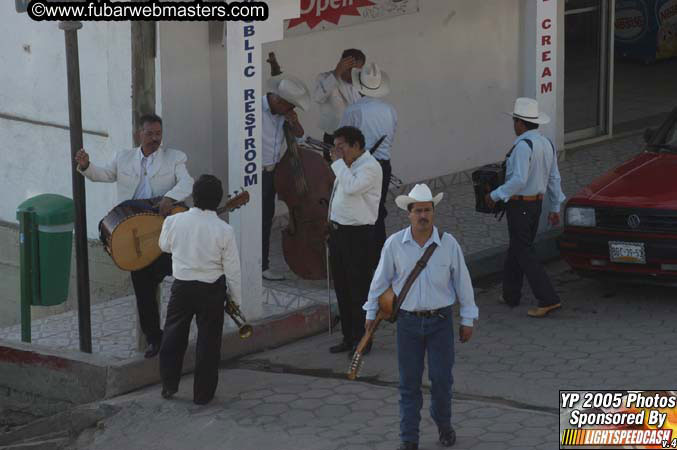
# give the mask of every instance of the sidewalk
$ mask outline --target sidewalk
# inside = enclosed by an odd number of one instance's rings
[[[497,222],[493,215],[475,213],[473,188],[469,171],[426,181],[435,193],[443,191],[446,196],[436,209],[436,223],[442,229],[454,235],[462,247],[467,260],[481,252],[507,245],[508,237],[505,221]],[[125,359],[142,356],[136,351],[135,302],[133,297],[124,297],[92,307],[92,323],[93,353],[99,355],[116,359]],[[594,178],[631,157],[641,149],[642,141],[640,134],[577,149],[567,154],[567,160],[560,163],[564,194],[569,198]],[[281,236],[279,230],[274,230],[271,239],[271,268],[286,275],[288,280],[281,282],[269,282],[264,280],[264,313],[266,317],[293,311],[313,305],[326,305],[330,294],[335,304],[334,292],[328,293],[326,281],[302,281],[288,270],[281,252]],[[32,325],[32,337],[34,343],[52,348],[78,350],[79,344],[76,311],[65,313],[34,321]],[[407,213],[395,207],[393,199],[399,192],[391,192],[387,203],[389,214],[386,221],[389,235],[408,225]],[[20,341],[20,325],[0,329],[0,340]],[[162,286],[162,316],[163,324],[171,279],[166,279]],[[234,330],[234,323],[226,317],[226,331]],[[409,192],[410,185],[401,187],[401,192]],[[195,333],[194,323],[191,333]]]

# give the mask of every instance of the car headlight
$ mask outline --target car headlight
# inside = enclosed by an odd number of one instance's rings
[[[594,208],[584,207],[570,207],[566,209],[565,216],[565,225],[587,227],[596,227],[596,219],[595,212]]]

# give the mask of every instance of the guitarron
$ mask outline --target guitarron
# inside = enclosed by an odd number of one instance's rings
[[[125,201],[114,208],[103,218],[99,224],[100,239],[104,245],[105,249],[119,269],[127,271],[135,271],[143,269],[153,263],[162,253],[158,241],[165,217],[159,214],[154,205],[161,199],[154,199]],[[248,191],[243,191],[226,201],[225,205],[217,210],[217,215],[239,208],[249,201],[249,195]],[[177,203],[171,211],[170,215],[186,211],[188,209],[184,203]]]

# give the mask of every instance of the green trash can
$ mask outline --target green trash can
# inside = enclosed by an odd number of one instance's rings
[[[43,194],[27,199],[17,207],[17,218],[20,223],[20,237],[22,301],[34,306],[51,306],[58,305],[66,301],[68,295],[70,274],[74,218],[74,204],[72,199],[56,194]],[[30,292],[25,292],[24,286]]]

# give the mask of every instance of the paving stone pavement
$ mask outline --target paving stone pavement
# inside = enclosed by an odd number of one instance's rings
[[[441,191],[445,193],[445,198],[436,209],[436,222],[440,228],[453,234],[459,242],[467,257],[473,253],[508,244],[506,221],[497,222],[493,216],[475,213],[473,188],[470,178],[470,170],[427,181],[435,192]],[[93,349],[95,353],[118,359],[130,358],[140,355],[136,350],[136,309],[133,297],[125,297],[92,306],[92,325]],[[281,251],[281,237],[279,229],[273,231],[271,238],[271,268],[286,275],[287,280],[280,282],[264,281],[264,317],[295,310],[314,304],[328,304],[328,294],[336,307],[335,293],[327,291],[327,281],[313,281],[301,280],[288,270]],[[568,198],[593,179],[637,153],[641,148],[641,135],[603,142],[568,152],[566,160],[560,163],[563,189]],[[33,342],[44,346],[77,350],[79,346],[77,311],[65,313],[34,321],[32,328]],[[395,206],[393,200],[395,196],[410,189],[410,185],[391,192],[387,203],[389,214],[386,221],[389,235],[408,225],[406,213]],[[20,326],[0,328],[0,339],[20,341]],[[166,280],[162,286],[162,316],[164,321],[170,281]],[[225,323],[228,330],[235,328],[228,318]]]
[[[455,343],[454,392],[485,398],[499,398],[519,404],[554,410],[558,407],[558,390],[563,389],[581,390],[592,389],[653,389],[673,384],[674,361],[677,356],[674,339],[677,334],[677,304],[674,300],[674,288],[642,285],[608,284],[578,276],[561,260],[545,266],[562,300],[563,308],[540,320],[527,317],[526,310],[537,303],[526,285],[521,305],[513,309],[496,302],[501,290],[499,281],[487,282],[475,286],[476,298],[480,313],[471,341],[465,344]],[[251,355],[240,360],[241,367],[256,367],[262,370],[284,370],[296,373],[323,373],[341,377],[348,368],[348,361],[344,354],[332,355],[326,350],[341,339],[340,334],[324,334],[260,354]],[[369,382],[395,384],[398,380],[395,336],[396,326],[385,322],[377,331],[373,351],[366,356],[360,378]],[[424,386],[428,384],[427,375],[423,375]]]
[[[246,450],[252,449],[373,450],[395,449],[399,444],[398,391],[393,387],[383,387],[341,379],[321,378],[236,369],[222,369],[217,396],[210,405],[201,407],[191,404],[192,377],[183,378],[179,393],[173,400],[165,401],[160,398],[158,386],[106,402],[121,408],[120,412],[97,427],[82,434],[73,448],[99,450],[116,449],[161,449],[212,448]],[[453,400],[453,421],[457,431],[456,449],[499,450],[557,449],[557,414],[516,408],[484,401]],[[426,398],[422,412],[420,449],[438,449],[436,427],[428,413],[428,403]]]

